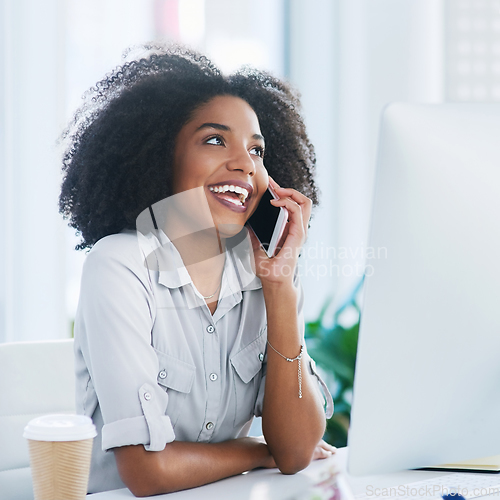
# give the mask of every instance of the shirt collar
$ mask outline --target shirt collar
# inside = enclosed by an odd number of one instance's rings
[[[254,259],[251,241],[246,228],[244,228],[242,232],[226,241],[226,248],[227,256],[226,261],[230,259],[231,265],[228,273],[231,279],[230,281],[234,291],[248,291],[262,288],[261,282],[254,272]]]
[[[226,241],[226,256],[220,294],[221,298],[230,295],[240,296],[238,301],[241,300],[241,292],[259,289],[263,286],[253,270],[253,251],[246,227],[240,234]],[[172,289],[182,287],[193,283],[189,274],[176,247],[161,229],[152,233],[148,233],[145,237],[148,241],[148,250],[146,254],[146,264],[148,268],[159,272],[158,283]]]

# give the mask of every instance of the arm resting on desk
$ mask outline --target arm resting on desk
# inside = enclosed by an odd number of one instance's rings
[[[141,497],[187,489],[206,484],[259,467],[276,467],[275,463],[269,452],[267,445],[257,438],[248,437],[219,443],[202,443],[180,442],[174,441],[167,444],[164,450],[156,452],[146,451],[142,445],[126,446],[114,449],[119,473],[122,480],[135,496]]]

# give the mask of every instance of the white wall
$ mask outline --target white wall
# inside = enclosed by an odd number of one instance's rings
[[[379,121],[381,110],[390,101],[439,102],[443,97],[443,6],[441,0],[318,0],[306,3],[292,0],[292,28],[291,77],[302,93],[307,122],[318,153],[318,175],[323,193],[322,204],[309,239],[309,247],[327,248],[329,257],[336,255],[336,259],[317,260],[319,266],[327,264],[328,276],[304,280],[310,298],[306,312],[310,318],[317,314],[328,291],[336,292],[337,304],[354,287],[365,264]],[[314,259],[314,251],[309,253],[309,260]]]
[[[0,340],[62,337],[69,334],[69,322],[77,303],[80,267],[84,256],[71,250],[76,241],[56,211],[60,183],[59,158],[55,153],[55,142],[84,90],[120,61],[120,53],[128,45],[161,36],[189,40],[207,53],[227,71],[247,62],[287,76],[301,92],[306,122],[317,152],[319,185],[322,191],[322,208],[316,213],[303,259],[303,279],[306,292],[306,318],[314,319],[327,296],[335,291],[338,301],[354,286],[359,269],[364,267],[380,111],[393,100],[435,102],[443,100],[445,82],[450,90],[461,84],[463,36],[468,38],[472,52],[467,56],[472,69],[479,40],[479,16],[489,31],[480,32],[492,43],[487,62],[492,93],[500,84],[495,72],[499,64],[500,8],[494,0],[447,0],[447,10],[443,6],[444,0],[238,0],[44,0],[0,0],[2,19],[0,101]],[[184,12],[183,22],[170,22],[175,10]],[[203,19],[202,37],[192,30]],[[463,19],[470,19],[468,32],[453,27],[467,24]],[[338,254],[330,269],[331,252]],[[444,26],[448,26],[448,37],[444,41]],[[474,73],[474,86],[480,75]],[[444,59],[445,45],[449,58]]]
[[[73,114],[82,102],[82,95],[114,68],[123,63],[123,53],[129,47],[152,40],[156,35],[157,14],[161,14],[156,5],[165,3],[151,0],[76,0],[65,0],[65,36],[64,83],[66,92],[63,104],[64,108],[64,124],[68,123]],[[75,315],[78,302],[81,275],[85,254],[81,251],[77,252],[73,249],[80,239],[72,228],[66,227],[64,240],[65,244],[64,254],[66,258],[65,279],[66,322],[70,324]]]
[[[245,63],[254,64],[279,74],[283,74],[283,2],[259,0],[235,2],[224,0],[59,0],[0,0],[2,23],[0,42],[1,59],[0,108],[2,115],[0,125],[0,342],[5,341],[68,337],[76,309],[82,263],[85,255],[72,249],[78,240],[59,215],[57,203],[61,181],[60,156],[55,143],[75,109],[80,105],[82,93],[122,61],[121,54],[128,46],[156,39],[171,40],[190,44],[207,51],[223,69],[230,70]]]
[[[327,250],[336,246],[338,222],[337,216],[338,206],[338,118],[338,33],[338,3],[330,0],[317,0],[310,2],[292,0],[290,4],[290,18],[289,77],[291,82],[302,94],[302,105],[309,136],[315,147],[317,159],[317,183],[321,192],[320,205],[315,211],[308,237],[307,243],[302,253],[300,268],[305,295],[304,311],[306,319],[315,319],[321,307],[328,297],[332,295],[337,285],[337,278],[330,268],[331,261]]]
[[[284,77],[284,0],[238,0],[205,0],[205,32],[203,40],[198,44],[199,48],[208,55],[221,70],[227,73],[233,72],[245,64],[270,71],[280,77]]]
[[[0,341],[57,338],[63,337],[69,331],[66,324],[65,303],[63,224],[57,210],[57,201],[60,179],[55,143],[62,127],[64,84],[63,70],[64,4],[61,0],[1,0],[2,18],[1,51],[2,92],[0,98],[2,140],[0,144],[0,226],[1,230],[0,251]]]
[[[369,228],[369,219],[380,115],[385,105],[393,101],[437,102],[442,99],[443,67],[441,63],[443,46],[442,39],[441,3],[437,0],[378,0],[374,3],[367,0],[340,0],[339,24],[340,50],[339,59],[339,99],[338,216],[338,246],[356,250],[366,248]],[[339,282],[339,287],[350,286],[350,279]],[[362,262],[362,258],[346,259],[353,264]]]

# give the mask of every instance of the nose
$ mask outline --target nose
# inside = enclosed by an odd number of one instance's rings
[[[244,148],[242,148],[230,158],[227,162],[227,166],[228,170],[233,171],[240,171],[247,175],[252,176],[255,174],[256,168],[254,161],[251,154]]]

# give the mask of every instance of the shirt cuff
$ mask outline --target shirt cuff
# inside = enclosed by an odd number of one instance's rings
[[[259,389],[254,407],[254,416],[259,417],[263,416],[262,415],[263,405],[264,395],[265,389],[266,375],[264,374],[261,380]]]
[[[112,448],[130,445],[135,445],[142,444],[149,451],[160,451],[164,449],[166,444],[175,440],[175,435],[171,421],[169,416],[162,413],[153,389],[149,384],[143,384],[140,388],[138,394],[143,412],[143,416],[128,418],[112,422],[103,426],[102,431],[102,447],[103,451],[107,451]]]
[[[317,378],[318,382],[322,389],[322,391],[326,401],[326,406],[325,410],[326,418],[327,419],[331,418],[334,412],[334,405],[332,397],[329,391],[327,386],[317,371],[315,361],[309,357],[309,362],[310,372]]]

